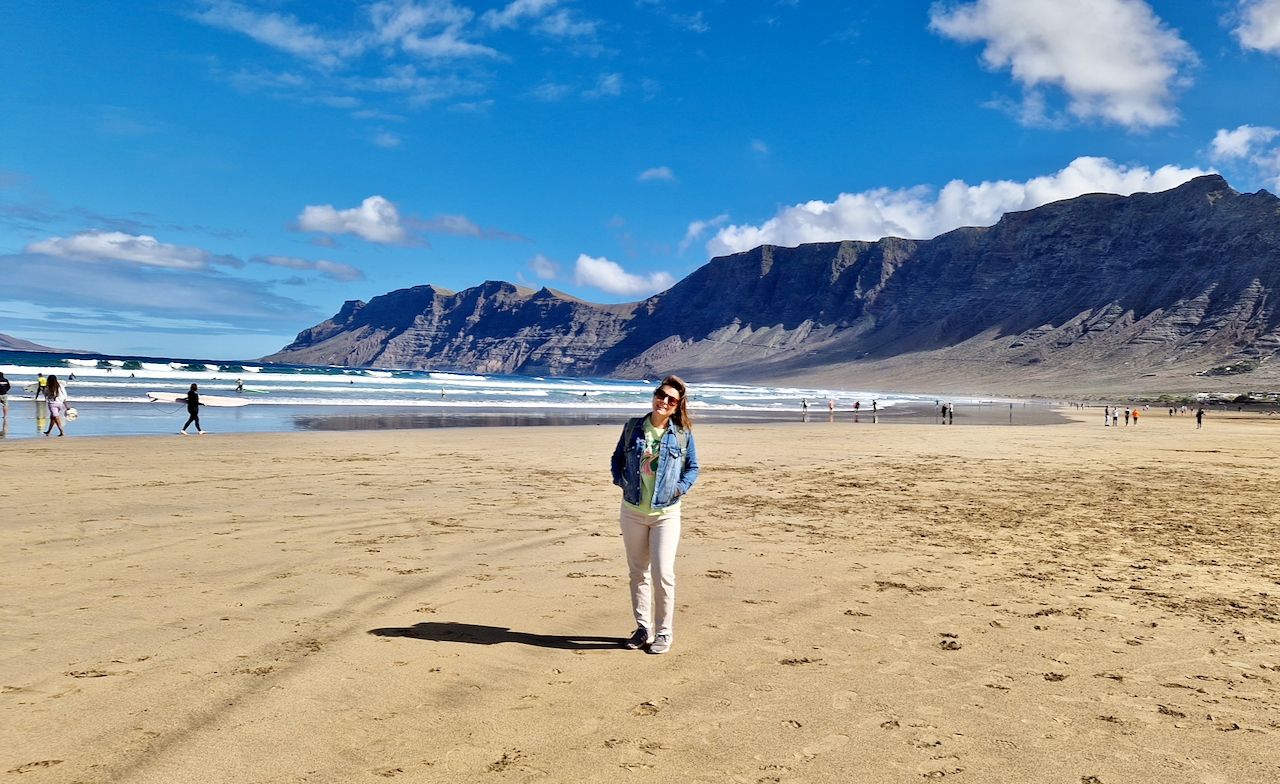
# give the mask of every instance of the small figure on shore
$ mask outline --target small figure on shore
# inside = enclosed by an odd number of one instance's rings
[[[1133,424],[1136,428],[1138,421],[1139,416],[1139,412],[1136,408],[1132,413]]]
[[[875,414],[878,410],[878,403],[877,399],[872,401],[872,406],[873,414]]]
[[[834,401],[829,399],[828,401],[828,405],[829,413],[833,413],[834,411]]]
[[[11,382],[4,376],[3,372],[0,372],[0,411],[2,411],[1,419],[7,420],[7,396],[11,389]]]
[[[1132,413],[1130,408],[1126,408],[1124,413],[1125,425],[1127,428],[1130,423],[1131,412]]]
[[[1201,430],[1202,424],[1202,420],[1205,412],[1203,407],[1200,407],[1196,412],[1195,416],[1196,420],[1196,428]]]
[[[946,405],[946,409],[948,424],[954,424],[954,403],[948,402]]]
[[[236,386],[236,393],[243,393],[244,389],[242,379],[237,379]]]
[[[45,395],[47,381],[45,377],[42,373],[37,373],[37,388],[35,394],[35,399],[39,399]]]
[[[699,470],[686,400],[689,393],[683,381],[675,376],[667,376],[655,391],[648,416],[632,418],[625,424],[611,460],[612,482],[622,489],[620,527],[628,564],[631,605],[637,628],[622,645],[630,650],[646,648],[650,654],[664,654],[671,650],[675,604],[674,569],[681,528],[681,499],[695,483]]]
[[[58,381],[56,375],[51,374],[47,379],[43,388],[50,418],[50,422],[44,434],[48,438],[55,424],[59,430],[59,438],[65,435],[62,423],[62,417],[64,413],[66,404],[66,391]]]
[[[196,383],[192,383],[186,397],[186,404],[189,415],[188,419],[180,431],[183,436],[187,435],[187,427],[194,423],[199,435],[205,434],[201,427],[199,420],[199,407],[206,404],[200,403]]]
[[[809,406],[808,407],[807,399],[802,398],[801,404],[802,406],[802,414],[807,414]]]
[[[859,413],[860,405],[860,401],[855,401],[853,408],[855,414]]]
[[[1104,406],[1104,427],[1110,427],[1110,406]]]
[[[1119,427],[1119,410],[1118,406],[1112,409],[1112,427]]]

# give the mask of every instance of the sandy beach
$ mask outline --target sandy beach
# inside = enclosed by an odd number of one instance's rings
[[[618,428],[602,426],[41,439],[0,444],[3,567],[0,772],[18,782],[563,782],[916,782],[1274,782],[1280,779],[1280,517],[1275,510],[1280,418],[1212,412],[1199,432],[1193,419],[1151,410],[1138,427],[1102,428],[1100,409],[1069,425],[1038,427],[789,424],[707,425],[695,430],[703,475],[685,503],[674,650],[663,657],[618,648],[632,628],[609,460]]]

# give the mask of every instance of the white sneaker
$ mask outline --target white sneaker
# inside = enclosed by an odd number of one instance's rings
[[[659,633],[648,647],[648,653],[653,654],[665,654],[671,649],[672,637],[670,634],[665,634]]]

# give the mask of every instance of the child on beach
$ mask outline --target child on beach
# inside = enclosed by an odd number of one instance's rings
[[[50,436],[52,428],[56,425],[59,430],[59,437],[65,436],[65,432],[61,421],[66,405],[66,392],[55,375],[49,375],[43,388],[50,418],[50,423],[44,433],[46,437]]]
[[[612,482],[623,489],[620,524],[629,570],[631,604],[637,628],[623,646],[633,650],[647,647],[649,654],[666,654],[672,645],[672,625],[675,606],[674,568],[681,527],[681,498],[693,486],[699,472],[689,413],[686,408],[687,388],[680,378],[668,375],[654,392],[650,414],[627,421],[611,459]]]

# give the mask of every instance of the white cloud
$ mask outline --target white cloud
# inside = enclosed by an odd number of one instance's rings
[[[396,205],[380,196],[376,195],[364,199],[359,207],[337,211],[332,205],[306,206],[297,219],[298,230],[308,232],[316,231],[331,234],[352,234],[373,243],[402,245],[410,242],[410,237],[403,226]]]
[[[373,143],[378,146],[388,149],[394,148],[400,145],[402,141],[400,137],[393,133],[385,131],[381,131],[373,137]]]
[[[793,246],[805,243],[850,240],[874,241],[887,236],[927,239],[962,226],[987,226],[996,223],[1004,213],[1029,209],[1060,200],[1096,192],[1129,195],[1140,191],[1155,192],[1170,189],[1209,171],[1166,166],[1152,172],[1144,167],[1125,167],[1105,158],[1081,157],[1053,175],[1037,177],[1022,183],[1011,181],[985,182],[972,186],[955,179],[935,195],[927,185],[895,190],[882,188],[855,194],[840,194],[834,202],[814,201],[783,208],[761,226],[733,225],[721,229],[707,244],[708,255],[715,256],[749,250],[763,244]]]
[[[675,284],[674,278],[667,272],[655,272],[645,276],[628,273],[619,265],[603,257],[595,258],[581,253],[576,262],[574,279],[575,285],[595,287],[607,293],[622,296],[646,296],[666,289]]]
[[[666,166],[661,166],[648,169],[637,175],[637,180],[641,182],[656,180],[669,181],[675,181],[676,177],[670,168]]]
[[[274,13],[260,13],[236,2],[212,2],[207,10],[194,14],[195,19],[211,26],[242,33],[259,42],[286,52],[325,68],[336,68],[363,50],[362,41],[345,38],[330,38],[321,34],[315,26],[301,23],[293,16]]]
[[[346,264],[324,260],[311,261],[303,258],[274,255],[256,255],[250,258],[251,262],[290,269],[316,271],[336,281],[345,282],[365,279],[364,273],[357,268]]]
[[[688,225],[685,237],[678,243],[678,253],[682,255],[692,243],[700,239],[704,233],[709,228],[714,228],[724,224],[729,218],[728,214],[724,213],[713,218],[707,221],[695,220]]]
[[[750,147],[753,152],[763,155],[767,155],[769,153],[769,149],[766,143],[762,140],[757,139],[750,142]]]
[[[971,4],[935,3],[930,12],[930,29],[960,42],[985,42],[982,60],[991,70],[1010,69],[1015,80],[1027,91],[1023,122],[1047,121],[1042,106],[1044,86],[1059,86],[1069,97],[1067,110],[1079,119],[1102,119],[1137,131],[1176,123],[1175,91],[1191,82],[1181,71],[1198,62],[1193,50],[1173,31],[1167,28],[1144,0],[977,0]]]
[[[1280,0],[1240,0],[1240,23],[1232,32],[1237,36],[1242,48],[1256,50],[1280,55]]]
[[[208,270],[213,263],[240,268],[244,264],[234,257],[217,255],[200,248],[162,243],[147,235],[132,235],[117,231],[88,230],[76,233],[66,238],[52,237],[27,245],[23,252],[30,254],[39,254],[72,260],[92,262],[108,260],[123,261],[146,266],[193,271]]]
[[[558,0],[515,0],[507,5],[501,10],[493,9],[485,12],[481,18],[483,22],[495,29],[504,28],[515,28],[521,19],[532,17],[537,17],[558,5]]]
[[[1232,131],[1222,129],[1218,130],[1212,142],[1211,155],[1214,160],[1225,161],[1242,158],[1247,158],[1257,153],[1258,149],[1280,134],[1280,130],[1265,126],[1253,126],[1245,124]]]
[[[538,279],[545,280],[554,280],[559,274],[562,268],[560,264],[540,253],[527,260],[526,265]]]
[[[557,38],[574,38],[591,37],[595,35],[597,22],[579,19],[566,9],[561,9],[544,17],[534,29],[538,32]]]
[[[1280,145],[1267,147],[1280,133],[1280,129],[1264,126],[1243,125],[1232,131],[1224,129],[1218,130],[1211,144],[1210,156],[1212,160],[1225,164],[1244,163],[1253,168],[1251,174],[1261,178],[1273,189],[1280,190]]]
[[[596,86],[589,90],[583,92],[583,96],[587,98],[592,99],[608,96],[617,96],[621,94],[622,90],[622,78],[621,74],[614,73],[612,74],[604,74],[598,77]]]

